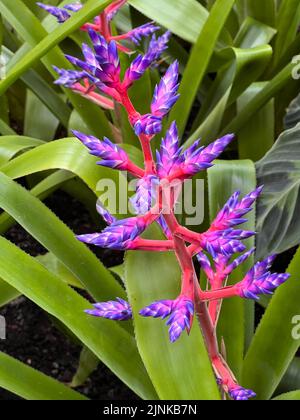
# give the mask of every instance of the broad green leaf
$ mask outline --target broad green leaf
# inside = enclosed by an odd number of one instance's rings
[[[233,132],[238,133],[245,125],[249,121],[251,117],[269,102],[273,98],[286,86],[290,83],[296,86],[297,81],[293,80],[293,72],[294,64],[290,63],[280,71],[273,79],[266,83],[265,87],[243,108],[240,111],[234,119],[225,127],[223,131],[224,133]]]
[[[250,159],[254,161],[257,161],[265,156],[272,146],[275,138],[275,106],[274,101],[272,98],[268,104],[267,104],[256,113],[240,131],[238,137],[238,147],[240,159]],[[260,92],[265,85],[264,81],[252,85],[240,96],[237,102],[238,113],[252,99]]]
[[[28,90],[27,91],[27,95],[25,107],[24,134],[26,136],[40,138],[46,141],[49,141],[54,139],[59,123],[59,121],[50,111],[40,100],[35,94]]]
[[[173,0],[164,0],[162,5],[162,0],[129,0],[129,4],[131,5],[151,19],[170,30],[175,34],[189,42],[194,43],[197,39],[201,29],[208,16],[207,10],[195,0],[176,0],[176,5]]]
[[[287,401],[296,400],[300,400],[300,389],[299,391],[295,391],[285,394],[283,394],[275,398],[274,400],[281,401]]]
[[[297,356],[289,366],[276,391],[276,394],[286,393],[292,391],[299,389],[300,389],[300,360]]]
[[[1,279],[0,280],[0,308],[4,306],[8,303],[20,296],[20,293],[15,289]]]
[[[276,0],[265,0],[261,1],[253,0],[246,0],[247,2],[247,10],[249,14],[249,15],[262,22],[270,26],[275,26],[276,14]]]
[[[183,134],[196,96],[214,51],[218,39],[223,29],[229,14],[233,6],[235,0],[217,0],[212,8],[208,18],[205,23],[195,44],[192,51],[182,79],[179,91],[180,97],[178,102],[171,113],[170,118],[171,121],[176,120],[181,135]]]
[[[4,136],[0,137],[0,167],[6,163],[16,155],[22,151],[42,145],[44,142],[41,140],[23,136],[11,135],[7,135],[9,136]]]
[[[299,24],[300,16],[300,5],[298,0],[282,0],[278,15],[277,22],[277,27],[278,33],[276,39],[274,51],[274,65],[276,66],[282,54],[293,41],[296,36]]]
[[[300,243],[300,233],[299,208],[300,198],[299,194],[300,178],[300,123],[295,127],[282,133],[272,148],[262,160],[257,163],[257,169],[258,183],[265,186],[263,193],[258,202],[258,212],[257,229],[259,233],[257,243],[257,254],[258,258],[262,258],[272,253],[280,253]]]
[[[196,321],[189,337],[184,333],[178,342],[171,344],[168,337],[168,328],[163,320],[140,317],[138,313],[144,307],[157,300],[164,299],[173,299],[178,296],[180,289],[180,271],[175,256],[171,253],[164,253],[130,252],[126,255],[125,266],[125,277],[126,287],[130,302],[133,308],[135,331],[138,348],[146,368],[160,399],[182,400],[186,399],[197,400],[216,400],[220,399],[211,366],[200,331]]]
[[[254,304],[251,302],[246,302],[239,298],[231,298],[233,299],[224,300],[218,326],[218,335],[220,340],[223,339],[226,347],[226,351],[229,363],[235,374],[240,377],[244,355],[244,349],[248,347],[254,332]],[[232,194],[236,191],[241,191],[243,196],[256,189],[256,183],[255,168],[252,161],[240,161],[220,161],[212,168],[208,172],[208,180],[210,219],[214,220],[218,212],[224,205]],[[253,264],[254,259],[250,258],[245,264],[234,272],[229,281],[232,285],[241,280]],[[242,227],[248,230],[255,230],[255,211],[246,216],[249,221]],[[254,246],[254,239],[253,238],[245,242],[248,249]]]
[[[295,127],[300,121],[300,95],[298,95],[292,102],[288,108],[284,123],[286,129],[291,129]]]
[[[97,300],[106,300],[119,295],[124,296],[124,291],[111,274],[91,252],[87,247],[78,241],[72,231],[65,225],[42,203],[23,188],[0,172],[0,207],[8,213],[35,238],[51,252],[78,278]]]
[[[83,347],[83,348],[80,355],[79,365],[70,385],[72,388],[76,388],[83,385],[92,373],[95,371],[99,364],[99,360],[97,356],[86,347]]]
[[[4,120],[0,119],[0,134],[5,136],[10,135],[15,135],[16,133]]]
[[[87,398],[59,382],[28,366],[0,351],[0,387],[4,388],[9,391],[27,400],[87,400]]]
[[[86,300],[52,274],[47,271],[43,266],[5,239],[0,237],[1,252],[0,259],[0,275],[4,280],[61,322],[73,333],[95,354],[122,380],[142,398],[147,399],[155,399],[156,395],[138,353],[134,339],[128,332],[117,323],[102,319],[88,316],[84,312],[90,305]]]
[[[271,398],[278,385],[293,359],[300,345],[299,330],[295,317],[300,313],[300,305],[299,301],[300,289],[299,275],[300,253],[299,249],[287,270],[292,276],[286,283],[277,290],[267,309],[257,330],[246,357],[243,369],[243,385],[255,390],[259,399],[265,400]]]

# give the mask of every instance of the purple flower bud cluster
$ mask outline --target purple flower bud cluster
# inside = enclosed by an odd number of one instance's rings
[[[85,71],[81,71],[71,70],[59,69],[58,67],[54,66],[53,65],[54,70],[58,73],[60,77],[55,81],[55,84],[64,86],[70,88],[72,88],[74,84],[79,82],[86,78],[92,81],[92,82],[97,79],[91,78],[91,76]]]
[[[198,148],[199,144],[199,141],[196,141],[190,148],[185,151],[184,156],[184,161],[181,166],[181,170],[184,175],[190,177],[194,176],[200,171],[210,168],[212,166],[212,162],[220,156],[227,147],[234,139],[234,134],[229,134],[217,140],[206,147],[202,147]]]
[[[107,43],[104,38],[93,30],[89,30],[89,34],[94,47],[94,51],[86,44],[81,45],[85,61],[79,59],[70,55],[66,55],[66,58],[74,65],[80,68],[89,75],[91,80],[98,88],[106,93],[106,88],[111,89],[118,87],[120,82],[120,62],[116,43],[113,41]]]
[[[157,39],[154,35],[150,44],[148,50],[145,55],[139,54],[131,64],[129,68],[125,73],[124,86],[128,88],[136,81],[140,79],[149,67],[155,63],[160,57],[163,52],[167,47],[168,42],[170,37],[170,32],[161,37]]]
[[[55,17],[56,17],[59,23],[63,23],[68,20],[71,16],[67,11],[76,12],[77,12],[82,9],[83,5],[82,4],[78,2],[65,5],[63,8],[56,7],[38,2],[37,5],[42,8]]]
[[[147,175],[147,176],[139,180],[137,184],[136,194],[130,199],[131,203],[137,214],[142,215],[150,211],[154,204],[157,196],[157,191],[159,183],[159,179],[153,175]]]
[[[258,300],[260,294],[273,294],[274,290],[288,280],[290,276],[289,274],[283,274],[271,273],[269,270],[276,256],[271,256],[265,260],[256,264],[247,274],[242,282],[237,285],[239,292],[240,296],[245,298],[250,299]]]
[[[130,249],[134,240],[145,231],[148,226],[148,220],[144,217],[136,217],[123,220],[117,221],[113,223],[102,232],[100,233],[89,234],[77,236],[77,239],[85,243],[95,245],[102,248],[107,248],[117,250],[125,250]]]
[[[177,172],[183,161],[182,148],[179,147],[179,142],[178,131],[177,127],[176,122],[173,122],[168,130],[164,139],[162,139],[160,151],[157,154],[157,165],[158,173],[161,178],[167,177]]]
[[[112,224],[117,222],[117,220],[105,207],[98,199],[96,207],[97,211],[108,225],[112,225]]]
[[[169,327],[169,337],[171,342],[173,343],[178,340],[185,328],[189,334],[189,330],[190,332],[194,311],[194,305],[192,301],[188,298],[184,296],[180,296],[179,298],[173,301],[171,300],[164,300],[155,302],[140,311],[140,315],[147,317],[161,318],[164,319],[169,317],[167,324]]]
[[[138,136],[143,133],[149,135],[155,135],[161,132],[162,128],[162,119],[166,116],[177,101],[179,97],[178,93],[179,83],[178,85],[179,68],[179,64],[176,60],[168,69],[166,73],[162,78],[160,82],[155,88],[154,95],[151,106],[151,113],[143,116],[135,122],[135,131]]]
[[[256,397],[256,394],[251,390],[246,389],[240,386],[236,386],[236,387],[229,390],[229,394],[232,399],[237,401],[242,400],[248,400]]]
[[[142,39],[142,38],[147,37],[153,34],[161,28],[159,26],[155,26],[153,22],[151,22],[143,25],[134,29],[128,33],[128,37],[137,45],[139,45]]]
[[[90,151],[90,153],[93,155],[104,159],[98,162],[99,165],[121,170],[126,170],[128,164],[129,158],[126,152],[121,148],[114,143],[113,143],[107,138],[105,136],[103,142],[93,136],[89,136],[74,130],[73,133]]]
[[[86,310],[85,312],[90,315],[104,318],[117,321],[124,321],[132,319],[132,311],[130,306],[128,302],[124,301],[123,299],[117,298],[117,301],[112,301],[97,303],[93,305],[95,309],[91,310]]]

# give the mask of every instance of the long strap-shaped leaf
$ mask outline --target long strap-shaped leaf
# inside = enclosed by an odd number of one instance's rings
[[[195,0],[169,0],[157,0],[129,0],[130,4],[148,17],[170,30],[175,34],[184,39],[192,43],[196,42],[197,38],[202,27],[208,16],[208,13],[205,7]]]
[[[28,366],[5,354],[0,351],[0,387],[1,387],[27,400],[87,400],[87,398],[59,382]]]
[[[51,273],[47,271],[44,267],[4,238],[0,238],[0,276],[8,283],[38,305],[44,310],[62,322],[121,379],[142,398],[149,399],[157,398],[146,373],[135,344],[134,338],[116,323],[110,321],[87,316],[83,311],[90,305],[87,301]]]
[[[96,299],[104,300],[120,295],[124,296],[124,291],[111,274],[89,250],[86,246],[77,241],[72,231],[51,212],[45,205],[23,188],[0,172],[0,207],[8,213],[34,237],[66,265],[78,278],[83,283]]]
[[[218,334],[220,339],[223,338],[229,363],[238,377],[240,376],[244,357],[245,342],[248,347],[253,335],[254,329],[254,307],[253,303],[245,302],[239,298],[233,298],[223,302],[221,316],[219,321]],[[219,161],[217,165],[212,168],[208,171],[208,183],[209,195],[210,217],[212,221],[215,218],[217,213],[223,206],[235,191],[240,191],[244,195],[254,190],[256,186],[255,165],[250,161]],[[253,258],[249,258],[248,262],[234,272],[230,279],[230,283],[235,283],[242,280],[245,273],[253,263]],[[255,211],[247,217],[249,217],[248,223],[244,225],[246,229],[255,230]],[[254,244],[254,239],[250,239],[246,244],[250,249]]]
[[[223,29],[229,14],[234,4],[235,0],[217,0],[214,5],[204,26],[192,51],[191,55],[184,73],[182,82],[179,91],[180,95],[180,99],[171,113],[170,118],[171,121],[176,120],[181,135],[183,134],[196,96],[214,51],[218,39]]]
[[[169,341],[167,327],[164,321],[139,316],[139,310],[156,300],[165,299],[173,299],[177,297],[180,287],[180,271],[175,256],[170,253],[163,253],[131,252],[126,255],[125,270],[126,286],[130,301],[133,307],[136,338],[139,350],[149,375],[160,398],[161,399],[183,400],[188,399],[204,400],[208,399],[215,400],[220,399],[209,359],[204,345],[202,336],[196,322],[189,337],[184,333],[178,342],[171,344]]]
[[[258,328],[245,360],[243,371],[243,381],[246,386],[249,386],[257,392],[258,398],[263,400],[271,398],[275,390],[295,355],[299,347],[300,343],[297,332],[293,335],[293,328],[296,326],[293,322],[294,317],[300,313],[300,285],[299,276],[300,250],[298,250],[294,258],[287,271],[291,277],[286,284],[280,287],[271,301]]]
[[[9,136],[0,136],[0,166],[6,163],[17,154],[22,151],[28,149],[36,147],[45,143],[41,140],[36,139],[29,137],[20,136],[14,135]]]
[[[287,401],[296,400],[300,400],[300,390],[296,391],[294,391],[289,393],[283,394],[275,398],[274,400],[281,401]]]

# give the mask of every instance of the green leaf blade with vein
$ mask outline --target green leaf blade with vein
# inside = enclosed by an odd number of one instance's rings
[[[66,386],[51,378],[7,355],[1,352],[0,353],[0,387],[1,387],[27,400],[88,400],[87,398],[77,392],[72,390]]]
[[[58,319],[73,333],[95,354],[122,380],[142,398],[147,399],[155,399],[156,395],[139,355],[134,339],[129,333],[116,322],[88,316],[83,311],[90,306],[88,302],[67,285],[48,271],[34,259],[3,238],[0,238],[1,251],[0,260],[0,277],[35,303],[48,313]],[[3,186],[3,174],[0,181]]]
[[[268,307],[257,330],[248,352],[246,356],[243,368],[243,385],[255,390],[259,399],[264,400],[271,398],[293,359],[300,345],[300,339],[293,335],[292,331],[295,326],[293,323],[294,316],[300,313],[300,305],[299,301],[300,291],[299,271],[300,257],[300,251],[299,248],[287,270],[292,276],[286,283],[277,290]]]

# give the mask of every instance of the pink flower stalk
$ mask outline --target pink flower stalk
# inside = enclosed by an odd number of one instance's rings
[[[289,274],[271,274],[270,270],[274,256],[257,263],[237,285],[226,287],[229,275],[253,254],[254,249],[247,251],[244,240],[256,234],[240,227],[246,220],[245,215],[251,211],[253,205],[261,193],[261,187],[242,198],[238,191],[230,198],[207,231],[199,234],[179,224],[174,213],[177,197],[185,180],[212,166],[214,162],[234,139],[234,134],[228,134],[205,147],[197,140],[187,151],[181,147],[176,122],[172,123],[163,140],[155,160],[152,152],[151,139],[162,130],[162,121],[178,99],[178,62],[172,63],[155,90],[149,114],[141,115],[131,101],[129,89],[153,64],[164,49],[168,35],[161,39],[153,37],[146,55],[139,55],[133,61],[122,79],[119,52],[115,40],[111,40],[103,30],[107,22],[125,1],[114,2],[100,17],[101,31],[88,28],[93,48],[83,44],[83,59],[68,56],[69,61],[81,70],[57,70],[60,77],[57,82],[71,88],[82,80],[87,80],[109,99],[120,103],[126,110],[130,124],[139,138],[144,158],[144,169],[135,165],[124,150],[106,138],[102,140],[74,131],[74,135],[88,148],[91,153],[101,159],[98,163],[116,170],[126,170],[138,179],[136,193],[132,200],[137,216],[119,221],[98,202],[97,209],[109,226],[102,232],[78,236],[79,240],[85,243],[116,250],[143,250],[157,252],[174,251],[182,272],[181,293],[174,299],[155,301],[139,311],[141,316],[167,319],[170,341],[175,343],[185,330],[189,333],[196,312],[218,383],[232,399],[243,400],[255,397],[254,392],[241,388],[220,352],[216,332],[222,299],[236,296],[248,299],[258,299],[260,294],[271,293],[289,278]],[[130,304],[119,300],[96,304],[89,314],[115,320],[128,320],[132,315]],[[159,223],[165,236],[166,240],[147,240],[141,236],[152,223]],[[208,279],[208,288],[202,291],[193,261],[195,255]],[[149,25],[134,34],[138,40],[143,32],[152,32]],[[171,187],[176,180],[176,190]],[[233,257],[238,253],[243,253],[238,257]]]

